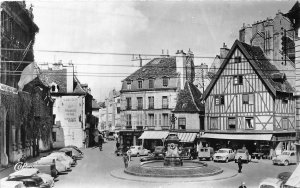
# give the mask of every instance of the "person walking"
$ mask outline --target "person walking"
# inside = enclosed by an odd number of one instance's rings
[[[128,163],[129,159],[126,153],[123,153],[123,161],[126,169],[128,167]]]
[[[242,159],[241,155],[238,159],[238,169],[239,167],[238,173],[241,173],[242,171],[241,172],[242,168]]]
[[[103,134],[99,134],[98,139],[98,143],[100,151],[102,151],[102,146],[104,139],[102,135]]]

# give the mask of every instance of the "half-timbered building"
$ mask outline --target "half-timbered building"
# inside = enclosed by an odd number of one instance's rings
[[[202,138],[211,145],[217,147],[230,147],[234,149],[240,148],[244,146],[252,152],[256,151],[263,145],[268,145],[269,149],[274,148],[281,142],[286,147],[290,147],[295,137],[295,101],[293,95],[294,90],[288,80],[287,76],[275,67],[265,56],[260,47],[256,46],[252,46],[236,40],[213,80],[204,92],[203,97],[205,101],[205,133]]]

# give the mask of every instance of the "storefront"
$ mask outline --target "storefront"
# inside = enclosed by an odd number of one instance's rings
[[[118,138],[121,145],[127,146],[129,147],[135,145],[142,145],[142,141],[138,139],[142,134],[144,132],[141,130],[120,130],[118,134]]]

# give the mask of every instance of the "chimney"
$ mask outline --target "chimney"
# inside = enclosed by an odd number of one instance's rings
[[[252,28],[249,24],[247,25],[243,24],[243,27],[240,29],[239,34],[239,39],[240,41],[248,44],[251,45],[250,42],[250,41],[252,37]]]
[[[186,80],[186,70],[185,72],[186,62],[187,58],[185,53],[184,53],[182,49],[181,51],[177,50],[176,54],[175,58],[176,56],[176,72],[180,74],[180,89],[184,89],[184,85]]]
[[[220,48],[220,56],[221,60],[225,59],[225,58],[227,55],[229,51],[229,49],[228,49],[226,44],[224,43],[223,42],[223,46],[224,47]]]
[[[73,93],[74,89],[74,64],[70,63],[66,66],[66,70],[67,74],[66,73],[67,79],[67,93]]]

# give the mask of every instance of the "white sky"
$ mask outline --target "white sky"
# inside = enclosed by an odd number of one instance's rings
[[[92,94],[98,101],[102,101],[108,96],[108,92],[114,88],[117,90],[121,90],[121,81],[138,68],[138,61],[131,61],[133,55],[111,55],[80,53],[41,52],[37,50],[113,53],[144,54],[161,54],[163,49],[168,50],[170,55],[174,55],[178,49],[186,51],[190,48],[195,54],[195,64],[205,63],[210,64],[215,56],[219,53],[219,49],[225,42],[229,48],[238,37],[238,32],[243,23],[250,24],[268,17],[274,18],[279,9],[284,13],[291,9],[296,1],[179,1],[84,1],[34,1],[27,1],[27,6],[33,3],[34,20],[40,30],[36,37],[34,46],[35,52],[35,60],[39,63],[47,62],[52,63],[61,59],[65,63],[72,61],[77,67],[77,75],[82,83],[87,83],[92,90]]]

